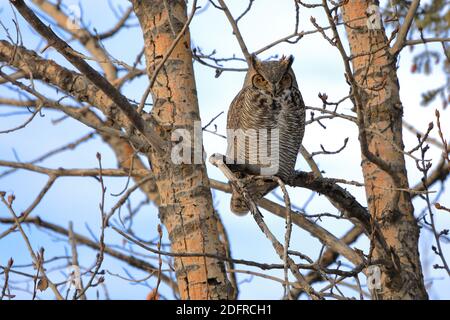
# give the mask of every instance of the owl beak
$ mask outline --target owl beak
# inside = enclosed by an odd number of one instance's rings
[[[271,88],[272,97],[273,96],[275,96],[278,91],[278,84],[274,83],[272,83]]]

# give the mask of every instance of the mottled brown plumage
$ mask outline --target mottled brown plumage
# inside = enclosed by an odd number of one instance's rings
[[[274,175],[279,177],[284,181],[288,181],[294,170],[296,160],[304,134],[305,124],[305,106],[296,81],[295,75],[291,67],[293,60],[293,56],[276,61],[261,61],[252,56],[252,63],[246,76],[243,87],[231,104],[228,112],[227,125],[228,146],[227,157],[232,159],[240,165],[231,167],[235,174],[247,184],[247,189],[255,201],[259,199],[277,186],[273,181],[255,183],[252,176],[257,175]],[[231,202],[231,211],[237,214],[246,214],[248,209],[240,194],[233,192]],[[257,146],[267,146],[268,157],[264,159],[265,152]],[[242,131],[234,131],[234,135],[230,130],[238,130]],[[263,134],[267,131],[267,135]]]

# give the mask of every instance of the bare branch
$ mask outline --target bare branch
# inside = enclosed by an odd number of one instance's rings
[[[43,24],[37,16],[26,5],[23,0],[9,0],[40,35],[46,39],[51,46],[52,46],[88,78],[93,83],[109,97],[126,116],[136,129],[141,132],[155,150],[161,152],[163,147],[164,143],[156,132],[144,120],[135,109],[121,93],[111,84],[95,70],[89,64],[79,57],[69,45],[58,37],[50,28]]]
[[[248,50],[244,40],[241,34],[238,26],[227,6],[224,0],[218,0],[219,3],[233,29],[233,32],[237,39],[240,46],[242,52],[247,62],[248,66],[251,66],[251,56]]]
[[[409,8],[407,15],[406,15],[403,23],[397,35],[397,39],[393,46],[391,47],[390,52],[393,56],[394,56],[398,55],[405,45],[407,35],[409,31],[417,10],[420,4],[420,0],[413,0]]]

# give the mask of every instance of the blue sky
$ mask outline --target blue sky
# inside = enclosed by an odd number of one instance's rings
[[[321,107],[318,92],[326,92],[332,101],[336,101],[349,93],[345,82],[343,65],[337,50],[329,45],[319,34],[306,36],[295,45],[283,43],[262,54],[262,59],[275,54],[293,54],[296,59],[293,66],[301,92],[307,105]],[[34,214],[65,227],[72,220],[76,231],[89,236],[86,223],[98,237],[100,218],[98,204],[101,196],[99,183],[90,178],[63,178],[58,180],[43,202],[35,209]],[[89,132],[89,128],[68,119],[53,126],[52,121],[60,116],[54,112],[44,111],[44,117],[38,117],[24,129],[12,134],[0,136],[0,159],[15,161],[13,149],[22,161],[28,161],[54,148],[74,140]],[[347,148],[338,155],[317,157],[320,168],[325,171],[325,176],[361,181],[360,158],[356,127],[341,120],[325,121],[326,130],[316,124],[308,125],[303,143],[308,151],[319,151],[321,143],[329,150],[339,149],[346,137],[350,138]],[[285,0],[275,1],[257,0],[250,14],[238,24],[250,51],[254,51],[277,39],[293,32],[295,19],[293,1]],[[250,216],[238,217],[229,212],[229,195],[214,191],[214,202],[228,232],[234,257],[264,262],[280,263],[270,243],[261,232]],[[402,52],[398,69],[405,119],[425,132],[429,122],[434,120],[434,108],[441,108],[439,101],[426,108],[420,105],[421,93],[446,82],[439,65],[431,76],[410,73],[412,53],[407,49]],[[204,124],[222,111],[226,112],[230,103],[241,87],[245,72],[226,72],[216,79],[214,70],[194,63],[201,117]],[[195,17],[190,28],[193,46],[199,47],[206,53],[216,50],[218,57],[241,56],[239,47],[222,12],[211,7]],[[42,163],[45,167],[90,168],[97,167],[96,153],[101,152],[104,168],[116,167],[117,163],[112,152],[98,137],[70,152],[63,153]],[[47,180],[46,176],[21,171],[0,179],[0,189],[16,195],[15,207],[18,213],[25,209],[33,200]],[[427,284],[431,281],[430,298],[450,298],[450,279],[441,271],[436,271],[429,267],[439,262],[431,250],[431,232],[421,231],[421,254]],[[134,18],[129,23],[135,26],[122,31],[117,36],[103,43],[113,57],[132,64],[143,45],[142,36]],[[265,279],[238,274],[239,281],[243,281],[239,299],[279,299],[282,295],[282,286]],[[91,30],[95,27],[99,32],[107,30],[115,23],[116,19],[106,0],[90,1],[84,0],[79,2],[83,6],[84,20]],[[35,250],[44,245],[47,257],[66,255],[70,248],[61,238],[49,235],[34,228],[26,228]],[[106,275],[110,298],[122,299],[143,299],[150,289],[143,285],[133,285],[112,275]],[[21,237],[16,233],[0,241],[0,265],[5,265],[11,255],[17,264],[26,264],[31,261]],[[142,209],[134,223],[136,233],[147,240],[156,237],[158,221],[156,208],[150,204]],[[318,257],[322,244],[295,226],[291,243],[292,249],[300,251],[314,258]],[[105,268],[114,273],[127,277],[127,270],[137,278],[144,278],[146,274],[106,257]],[[148,83],[147,78],[143,77],[124,87],[123,91],[129,98],[139,101]],[[45,46],[23,20],[19,18],[24,45],[31,49]],[[204,144],[206,153],[225,152],[225,141],[215,135],[204,133]],[[321,11],[301,9],[299,30],[311,30],[310,16],[315,16],[319,24],[326,25]],[[108,188],[107,207],[112,207],[118,199],[108,194],[121,192],[127,179],[109,178],[105,180]],[[313,214],[325,212],[337,213],[324,197],[316,195],[308,207],[308,213]],[[352,227],[348,221],[325,219],[320,223],[339,237]],[[284,221],[265,213],[265,220],[280,240],[284,234]],[[1,20],[14,33],[12,9],[4,0],[0,6]],[[301,207],[312,193],[307,190],[289,188],[292,202]],[[12,127],[23,122],[26,116],[0,117],[0,130]],[[87,266],[94,264],[96,252],[80,246],[80,260]],[[226,1],[235,17],[247,7],[247,1]],[[419,181],[420,175],[413,162],[407,159],[409,179],[412,185]],[[363,188],[345,186],[361,203],[366,204]],[[442,229],[450,225],[450,215],[437,214],[438,227]],[[111,230],[107,230],[106,242],[121,245],[121,238]],[[66,66],[70,65],[49,48],[42,56],[54,59]],[[208,163],[208,173],[211,178],[224,181],[222,174]],[[222,115],[215,121],[219,133],[225,134],[226,117]],[[405,144],[407,149],[415,145],[416,137],[405,132]],[[18,97],[13,92],[0,85],[0,96]],[[367,239],[361,238],[353,246],[367,251]],[[124,0],[110,0],[114,5],[126,9],[129,3]],[[144,198],[140,191],[132,195],[133,204],[137,204]],[[432,149],[428,155],[437,162],[440,155],[439,150]],[[52,279],[62,280],[65,276],[59,271],[51,271]],[[296,168],[308,171],[306,163],[299,157]],[[446,126],[450,121],[449,111],[442,113],[442,123]],[[415,200],[416,214],[425,206],[423,201]],[[169,289],[163,285],[160,292],[168,298],[172,297]],[[66,265],[66,259],[51,264],[50,269]],[[342,112],[350,113],[351,106],[347,103],[339,107]],[[40,85],[42,92],[55,96],[55,91]],[[441,199],[448,205],[449,192],[445,191]],[[0,114],[16,110],[0,106]],[[268,274],[282,277],[282,271],[272,271]],[[343,288],[346,293],[356,297],[357,292]],[[154,263],[155,257],[138,250]],[[8,215],[4,207],[0,207],[1,217]],[[17,291],[18,297],[25,298],[29,295]],[[0,38],[5,39],[5,32],[1,29]],[[149,285],[154,286],[155,280],[150,278]],[[47,291],[42,297],[52,297]],[[230,64],[243,67],[243,63]],[[198,4],[203,5],[207,1],[201,0]],[[82,51],[81,47],[74,44],[75,48]],[[450,256],[448,245],[445,253]],[[78,4],[76,0],[66,4]],[[90,297],[96,297],[93,289]],[[105,295],[100,288],[100,296]]]

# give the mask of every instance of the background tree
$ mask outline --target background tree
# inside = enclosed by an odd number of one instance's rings
[[[388,1],[380,9],[378,1],[284,1],[277,10],[289,12],[293,21],[284,23],[295,31],[273,40],[264,38],[264,46],[254,51],[253,39],[247,35],[268,3],[253,1],[240,5],[222,0],[200,2],[140,0],[110,4],[118,22],[98,28],[102,21],[86,22],[83,8],[64,1],[12,0],[2,8],[12,19],[1,18],[0,62],[1,138],[5,146],[29,139],[31,152],[23,162],[24,151],[2,149],[2,165],[0,196],[2,200],[0,246],[12,243],[29,257],[19,261],[5,249],[0,256],[0,273],[3,277],[1,298],[13,298],[23,291],[32,297],[89,299],[100,286],[106,299],[116,283],[140,284],[148,293],[147,299],[237,299],[245,282],[271,281],[281,287],[283,298],[342,299],[353,297],[383,299],[428,299],[423,269],[431,264],[424,258],[430,251],[435,257],[432,276],[450,275],[446,257],[448,230],[441,226],[449,204],[439,202],[449,170],[447,114],[443,112],[448,102],[448,5],[443,1],[422,4],[418,1]],[[258,203],[253,203],[244,186],[218,161],[206,171],[206,163],[195,161],[203,157],[202,131],[208,152],[223,151],[225,127],[221,115],[228,105],[213,91],[211,82],[196,82],[193,65],[200,74],[213,68],[217,83],[230,83],[231,75],[239,80],[252,52],[267,58],[289,49],[302,63],[302,43],[313,37],[328,55],[340,60],[339,85],[312,87],[300,76],[300,87],[306,98],[309,116],[299,171],[291,181],[278,181],[280,188]],[[422,102],[433,122],[405,123],[403,113],[420,107],[404,101],[404,87],[397,69],[404,56],[412,73],[441,74],[445,83],[424,91]],[[232,244],[243,224],[232,224],[227,211],[230,198],[212,194],[211,189],[230,194],[231,188],[224,176],[245,195],[252,213],[241,221],[261,238],[268,238],[256,250],[264,258],[234,257],[244,245],[251,248],[261,242]],[[190,37],[190,28],[196,22],[211,43],[217,38],[201,20],[211,15],[221,30],[228,28],[242,53],[232,54],[206,50]],[[29,130],[41,119],[63,131],[73,142],[50,149]],[[342,172],[330,170],[326,161],[337,163],[345,152],[354,161],[356,153],[361,153],[361,165]],[[339,149],[328,150],[331,140],[317,136],[337,130],[350,135]],[[89,237],[76,231],[96,207],[94,202],[101,202],[95,227],[88,227]],[[180,143],[194,145],[194,152],[181,164],[174,161],[174,151]],[[29,194],[25,181],[40,181],[42,174],[47,179],[34,197]],[[83,185],[76,177],[90,178],[98,193],[82,194]],[[199,100],[203,90],[209,102],[220,103],[220,107],[200,109]],[[54,222],[40,216],[43,209],[63,212]],[[54,208],[49,199],[55,188],[65,193]],[[63,211],[62,202],[77,206],[79,218]],[[428,238],[419,256],[419,230]],[[65,151],[81,149],[81,157],[70,158]],[[72,137],[73,131],[85,130],[81,138]],[[118,265],[131,266],[132,271],[117,269]],[[49,232],[56,245],[41,235]],[[321,151],[309,152],[310,145],[316,148],[319,143]],[[418,46],[412,56],[404,50]],[[128,37],[132,29],[139,40]],[[181,140],[178,132],[190,133]],[[441,70],[431,66],[442,62]],[[272,220],[271,214],[285,220]],[[67,277],[75,287],[67,285]]]

